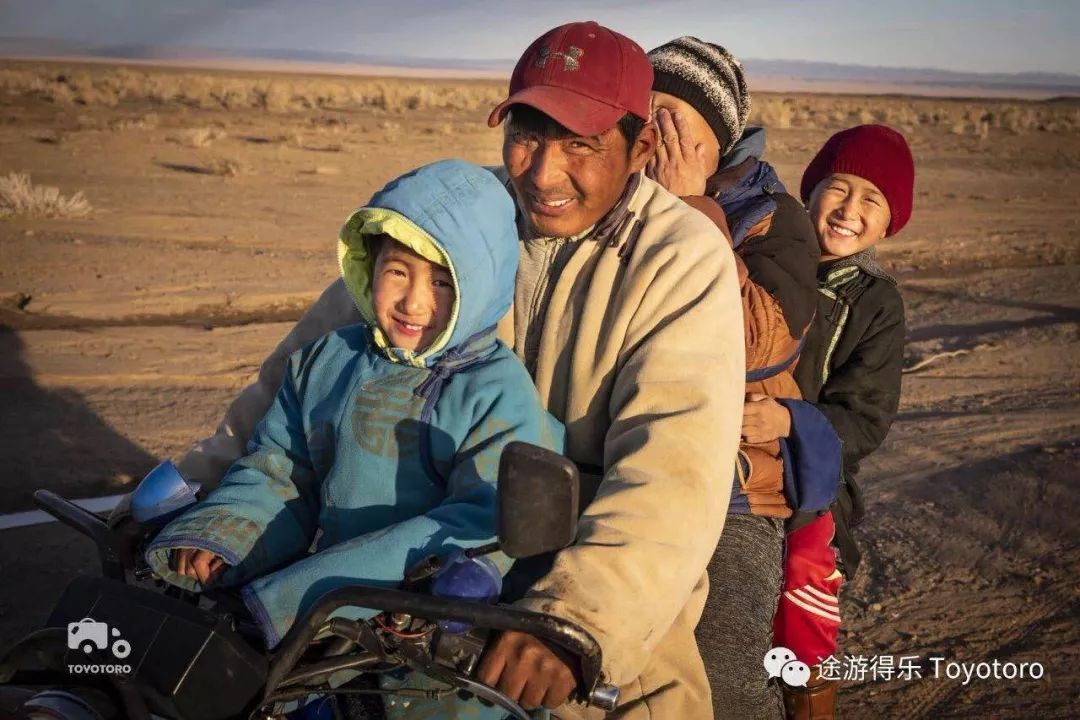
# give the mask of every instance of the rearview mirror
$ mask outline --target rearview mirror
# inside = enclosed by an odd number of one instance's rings
[[[501,456],[497,488],[498,502],[498,535],[501,549],[512,558],[523,558],[559,550],[572,543],[576,535],[578,519],[579,491],[578,470],[572,461],[552,451],[523,442],[512,442],[505,447]]]

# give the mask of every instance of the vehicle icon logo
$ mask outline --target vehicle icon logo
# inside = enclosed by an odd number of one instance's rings
[[[67,625],[67,645],[70,650],[80,650],[85,654],[108,649],[116,659],[125,659],[130,655],[131,651],[130,643],[121,637],[119,629],[109,627],[107,623],[101,622],[88,617]]]

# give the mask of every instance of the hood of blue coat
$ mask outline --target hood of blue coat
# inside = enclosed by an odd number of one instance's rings
[[[766,129],[762,127],[747,127],[740,138],[728,153],[722,158],[719,166],[720,170],[739,165],[750,157],[759,159],[763,157],[766,145]]]
[[[446,351],[495,326],[511,306],[518,261],[518,242],[513,201],[502,184],[491,171],[460,160],[445,160],[421,167],[393,181],[373,196],[369,203],[352,214],[341,229],[338,252],[343,278],[362,315],[372,328],[376,341],[392,359],[419,367],[432,366]],[[384,233],[426,258],[448,268],[455,284],[456,297],[449,326],[430,346],[418,353],[391,347],[375,321],[371,289],[373,261],[365,238]]]

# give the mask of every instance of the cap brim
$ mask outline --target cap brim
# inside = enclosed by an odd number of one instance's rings
[[[612,128],[626,114],[627,110],[613,106],[564,88],[548,86],[534,86],[520,91],[512,95],[493,109],[488,119],[488,127],[495,127],[503,121],[511,105],[522,104],[532,107],[547,115],[571,131],[582,136],[591,136],[600,134]]]

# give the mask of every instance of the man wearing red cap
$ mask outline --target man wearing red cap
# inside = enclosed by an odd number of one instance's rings
[[[622,688],[616,718],[713,718],[710,691],[693,636],[708,586],[704,570],[720,536],[727,509],[742,412],[745,359],[737,272],[730,247],[714,223],[640,173],[656,147],[656,130],[649,121],[652,68],[643,50],[629,39],[594,22],[568,24],[549,31],[527,48],[513,72],[509,95],[490,115],[491,126],[505,121],[502,178],[519,207],[520,262],[513,309],[499,325],[499,335],[527,365],[546,408],[566,425],[568,457],[593,472],[575,544],[561,552],[519,601],[519,605],[573,620],[591,633],[602,647],[604,680]],[[216,434],[200,443],[178,464],[184,477],[213,486],[242,450],[280,385],[286,357],[310,341],[361,319],[341,280],[329,287],[261,367],[259,379],[233,402]],[[570,662],[530,635],[502,634],[483,660],[478,676],[527,706],[559,707],[558,717],[601,717],[599,711],[563,703],[576,685]]]
[[[546,407],[568,426],[568,455],[580,465],[594,467],[599,486],[580,523],[577,543],[559,553],[550,572],[533,584],[519,605],[577,621],[601,642],[607,679],[623,688],[617,717],[712,718],[710,693],[693,635],[707,589],[703,574],[724,522],[740,428],[744,358],[741,310],[734,256],[717,226],[640,173],[655,151],[655,129],[648,123],[653,70],[642,48],[628,39],[594,23],[576,23],[551,30],[527,48],[513,72],[508,98],[493,110],[488,124],[505,123],[503,154],[506,182],[517,202],[522,243],[514,308],[499,329],[532,373]],[[553,706],[566,696],[568,669],[544,646],[530,637],[506,632],[483,661],[479,677],[531,705]],[[576,717],[565,707],[558,715]]]

